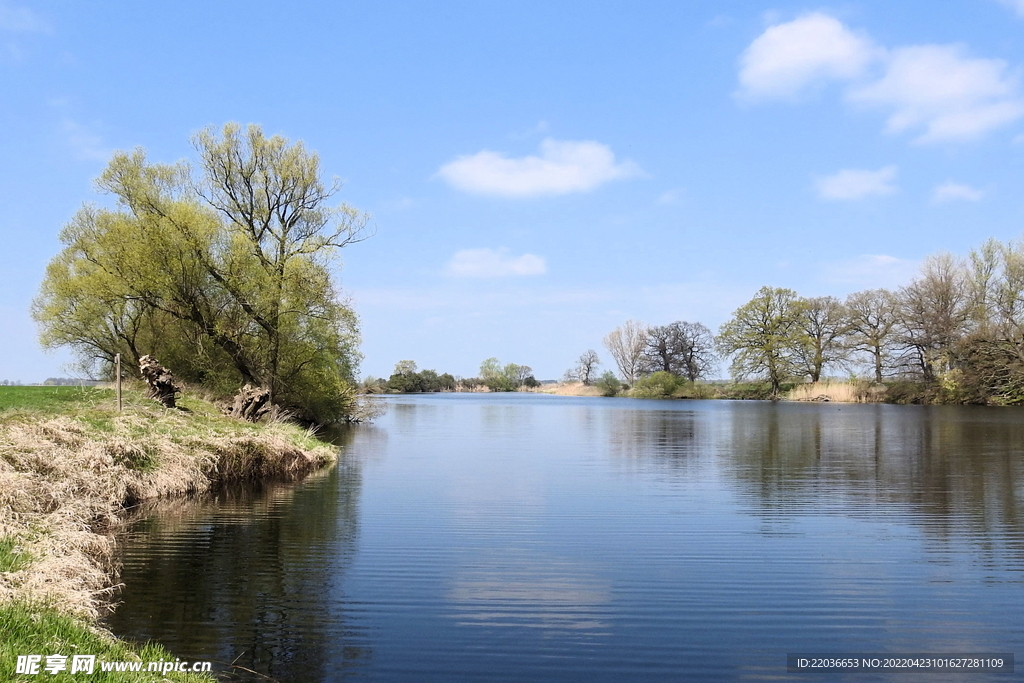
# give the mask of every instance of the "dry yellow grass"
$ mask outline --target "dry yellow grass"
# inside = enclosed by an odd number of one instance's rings
[[[580,382],[560,382],[553,384],[546,384],[536,388],[530,389],[523,388],[519,391],[564,396],[603,396],[602,391],[598,388],[592,385],[585,385]]]
[[[886,390],[881,386],[873,386],[866,382],[834,382],[826,380],[797,386],[787,394],[787,400],[798,401],[823,401],[851,403],[880,402]]]
[[[112,531],[120,524],[120,512],[142,500],[202,492],[227,481],[245,479],[290,478],[329,464],[335,457],[333,448],[313,440],[302,428],[287,424],[250,425],[220,417],[213,406],[194,399],[182,401],[192,412],[168,410],[136,398],[118,415],[109,404],[56,415],[23,413],[0,415],[0,538],[14,539],[18,551],[32,559],[17,571],[0,573],[0,602],[19,599],[47,601],[82,616],[95,617],[103,605],[114,577]]]

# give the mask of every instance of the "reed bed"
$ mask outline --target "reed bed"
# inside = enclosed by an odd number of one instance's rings
[[[532,389],[522,388],[519,391],[535,393],[540,393],[563,396],[603,396],[602,390],[593,385],[585,385],[581,382],[561,382],[554,384],[546,384]]]
[[[886,390],[884,386],[876,385],[861,381],[847,382],[836,382],[827,380],[795,386],[785,397],[792,401],[823,401],[847,403],[868,403],[883,402]]]

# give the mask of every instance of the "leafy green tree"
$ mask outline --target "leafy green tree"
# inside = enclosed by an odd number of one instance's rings
[[[411,360],[404,360],[397,362],[393,374],[408,375],[413,374],[417,372],[417,364]]]
[[[770,384],[773,395],[778,395],[782,381],[804,374],[799,358],[807,340],[800,326],[799,297],[795,291],[783,288],[762,287],[752,300],[735,311],[731,320],[721,326],[716,342],[722,356],[732,355],[731,371],[735,378],[758,377],[766,379]]]
[[[833,297],[813,297],[800,299],[797,305],[798,312],[797,323],[804,336],[804,343],[796,347],[805,371],[812,382],[818,382],[826,366],[842,365],[848,359],[849,349],[844,343],[845,337],[850,328],[849,315],[842,303]]]
[[[510,363],[503,366],[498,359],[493,357],[486,360],[481,364],[479,380],[492,391],[513,391],[526,384],[532,377],[532,369],[528,366]]]
[[[501,376],[503,373],[503,369],[499,360],[494,356],[483,361],[480,366],[479,373],[479,378],[485,381],[491,379]]]
[[[359,360],[357,320],[352,310],[339,296],[330,273],[339,249],[367,237],[367,216],[344,204],[332,208],[327,203],[340,187],[321,182],[318,156],[279,136],[267,138],[258,126],[227,125],[218,133],[207,129],[192,139],[199,156],[198,172],[186,164],[150,164],[141,150],[116,154],[96,184],[118,202],[115,210],[84,206],[61,233],[64,248],[51,264],[34,309],[45,346],[69,345],[85,359],[108,365],[116,351],[137,358],[144,353],[155,355],[181,378],[225,389],[247,382],[270,390],[273,400],[314,421],[327,422],[347,416],[353,407],[353,376]]]
[[[416,362],[405,360],[396,364],[395,371],[386,383],[386,389],[391,392],[408,393],[454,391],[456,387],[456,380],[450,373],[438,374],[435,370],[427,369],[416,372]]]
[[[512,391],[514,387],[505,372],[505,369],[497,358],[493,357],[487,359],[481,363],[479,375],[480,381],[492,391]]]

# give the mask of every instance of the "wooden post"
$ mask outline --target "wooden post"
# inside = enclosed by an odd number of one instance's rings
[[[117,408],[119,412],[122,411],[121,373],[121,354],[119,353],[115,355],[116,375],[116,386]]]

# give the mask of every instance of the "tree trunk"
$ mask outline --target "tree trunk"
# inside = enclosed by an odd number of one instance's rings
[[[250,422],[255,422],[268,413],[272,409],[271,392],[267,389],[246,384],[233,399],[232,405],[224,410],[225,415]]]
[[[152,356],[146,355],[139,359],[139,366],[140,372],[149,387],[149,397],[155,399],[167,408],[176,408],[176,403],[175,395],[181,391],[174,382],[173,375],[169,370],[161,365]]]

